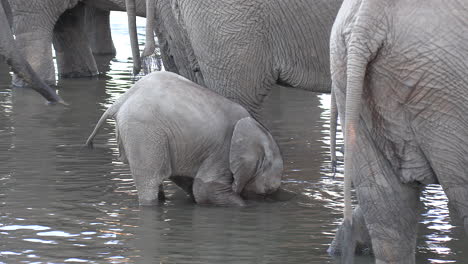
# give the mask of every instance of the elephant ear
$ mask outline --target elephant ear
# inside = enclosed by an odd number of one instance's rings
[[[259,168],[263,162],[265,156],[264,145],[268,140],[265,130],[257,121],[250,117],[247,117],[240,120],[236,123],[231,141],[230,152],[230,169],[233,174],[233,181],[232,188],[234,192],[240,194],[248,182],[254,180]]]

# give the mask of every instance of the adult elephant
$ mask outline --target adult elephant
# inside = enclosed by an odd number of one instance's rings
[[[109,12],[113,10],[126,11],[125,2],[121,0],[36,0],[1,0],[10,3],[12,9],[13,27],[18,45],[18,50],[23,53],[33,68],[46,83],[55,84],[55,69],[52,54],[52,42],[55,49],[58,68],[58,75],[62,77],[81,77],[97,75],[100,71],[96,56],[105,55],[115,55],[115,49],[112,42],[109,21]],[[144,0],[138,0],[137,5],[137,14],[144,15],[145,11],[145,4]]]
[[[260,113],[263,100],[273,87],[279,85],[319,92],[330,92],[329,58],[329,33],[342,0],[319,0],[315,1],[303,0],[254,0],[250,1],[232,0],[208,0],[204,1],[186,0],[153,0],[156,20],[155,30],[159,41],[165,67],[209,88],[226,97],[242,105],[256,116]]]
[[[0,25],[4,25],[0,27],[0,59],[4,58],[9,66],[10,65],[14,72],[34,89],[50,102],[63,102],[63,100],[47,85],[40,79],[22,55],[16,48],[16,44],[9,26],[11,18],[11,12],[7,1],[3,0],[0,3]]]
[[[454,209],[452,216],[460,216],[468,233],[468,115],[468,50],[465,46],[468,42],[468,2],[453,0],[442,1],[434,0],[345,0],[333,27],[331,41],[332,92],[335,96],[339,114],[345,126],[345,212],[344,223],[345,249],[351,250],[343,252],[348,262],[354,250],[352,230],[368,232],[377,263],[415,263],[417,225],[420,214],[420,193],[425,184],[440,183]],[[353,216],[350,201],[351,179],[355,186],[360,209]]]

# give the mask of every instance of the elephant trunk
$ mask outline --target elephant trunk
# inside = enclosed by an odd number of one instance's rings
[[[136,20],[136,9],[135,0],[125,0],[127,12],[128,20],[128,27],[130,38],[130,42],[132,51],[133,63],[133,74],[136,75],[140,72],[141,68],[141,61],[139,52],[139,48],[137,35]]]
[[[155,18],[155,0],[147,0],[146,3],[146,35],[145,46],[143,51],[141,55],[142,58],[150,56],[154,54],[156,46],[154,38]]]
[[[8,23],[11,29],[13,21],[13,17],[10,4],[9,4],[8,0],[1,0],[0,3],[0,5],[3,5],[4,12],[2,14],[4,13],[7,19]]]
[[[0,25],[7,25],[0,28],[0,57],[4,56],[8,65],[12,68],[13,72],[16,74],[31,86],[31,88],[39,93],[51,103],[59,103],[66,104],[55,92],[52,88],[45,83],[34,71],[30,65],[22,55],[18,51],[11,31],[9,25],[2,2],[0,2]]]

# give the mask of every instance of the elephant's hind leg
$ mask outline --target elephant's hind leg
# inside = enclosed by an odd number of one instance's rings
[[[362,210],[358,205],[353,212],[353,234],[356,240],[356,245],[355,254],[360,255],[369,255],[373,254],[371,241],[369,233],[367,229]],[[327,251],[331,256],[340,256],[343,251],[342,247],[344,243],[344,225],[342,224],[336,232],[336,235]]]
[[[87,38],[84,27],[84,4],[79,4],[71,10],[68,10],[61,15],[54,28],[54,32],[53,43],[55,48],[58,68],[58,73],[60,77],[66,78],[85,77],[94,76],[98,74],[98,69]]]
[[[360,207],[362,210],[365,222],[371,239],[372,247],[376,259],[376,263],[381,264],[397,263],[402,264],[415,264],[415,256],[417,233],[417,226],[420,215],[421,204],[420,199],[420,194],[421,190],[418,184],[404,184],[396,174],[390,163],[383,154],[376,146],[372,139],[369,131],[362,128],[358,135],[358,145],[363,147],[360,151],[355,153],[354,158],[366,161],[365,166],[360,166],[355,168],[353,181],[355,185]]]
[[[169,178],[171,174],[171,170],[168,146],[168,143],[165,135],[161,133],[156,133],[152,131],[141,130],[139,125],[135,125],[131,128],[124,132],[119,130],[120,136],[124,145],[125,151],[137,190],[140,205],[148,206],[157,204],[164,199],[164,194],[162,186],[164,180]]]

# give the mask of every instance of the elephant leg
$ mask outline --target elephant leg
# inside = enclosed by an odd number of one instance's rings
[[[232,191],[232,186],[215,181],[205,182],[199,178],[195,178],[193,185],[193,192],[195,200],[198,204],[210,204],[222,206],[245,206],[244,200],[237,194]]]
[[[139,201],[140,205],[146,206],[155,205],[164,199],[164,194],[162,186],[164,180],[169,178],[171,174],[171,165],[167,138],[165,134],[151,130],[146,130],[142,124],[130,124],[122,126],[118,124],[119,130],[119,136],[123,146],[125,155],[128,161],[138,194]]]
[[[99,72],[102,73],[108,71],[110,68],[110,61],[116,54],[116,50],[112,39],[110,23],[110,11],[98,9],[91,6],[87,5],[85,11],[85,24],[88,41],[96,62]]]
[[[48,84],[56,85],[55,70],[52,53],[52,45],[54,27],[60,17],[66,10],[74,7],[79,1],[47,0],[38,1],[20,0],[9,1],[12,10],[13,18],[13,27],[16,38],[16,43],[19,50],[24,56],[38,76]],[[14,85],[24,86],[15,75],[13,82]]]
[[[86,6],[85,11],[85,25],[86,29],[85,31],[87,34],[92,52],[95,55],[116,55],[116,50],[112,39],[110,23],[110,11],[98,9],[91,6]]]
[[[53,43],[55,48],[58,68],[58,75],[64,78],[85,77],[94,76],[98,74],[97,66],[88,41],[85,31],[84,21],[85,15],[85,8],[83,4],[78,4],[77,6],[64,12],[60,17],[55,26],[54,31]]]
[[[370,132],[361,126],[357,135],[357,143],[360,148],[359,152],[353,154],[353,164],[361,164],[354,169],[353,179],[358,199],[371,240],[372,247],[377,263],[382,264],[386,263],[415,264],[415,255],[417,232],[417,225],[419,220],[421,207],[420,196],[421,189],[418,184],[403,184],[386,157],[381,150],[377,148]]]
[[[358,255],[368,255],[372,254],[372,247],[370,235],[365,222],[363,213],[361,208],[358,205],[353,212],[353,233],[355,237],[356,241],[356,246],[355,253]],[[344,236],[343,224],[338,229],[334,238],[327,252],[333,256],[337,256],[341,255]]]
[[[50,85],[56,85],[55,70],[52,54],[52,48],[51,44],[52,40],[52,31],[45,30],[27,31],[23,31],[16,28],[16,43],[20,53],[24,55],[26,59],[37,74],[44,82]],[[21,87],[26,85],[20,77],[14,76],[12,81],[13,85]],[[26,25],[20,29],[27,28],[29,27]]]
[[[466,182],[461,185],[452,186],[448,185],[444,185],[444,190],[449,200],[449,204],[452,209],[451,213],[451,217],[457,219],[461,219],[462,223],[464,227],[466,235],[468,236],[468,185]]]
[[[202,86],[206,86],[203,75],[201,71],[189,38],[185,29],[174,15],[170,1],[156,1],[156,8],[155,19],[156,17],[155,31],[160,47],[161,57],[165,70],[179,74]]]

